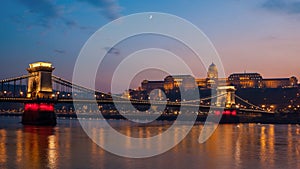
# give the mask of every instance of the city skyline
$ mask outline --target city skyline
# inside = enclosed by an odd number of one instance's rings
[[[2,58],[0,65],[4,71],[0,73],[1,79],[21,74],[26,74],[27,64],[37,61],[51,61],[56,68],[54,74],[68,79],[72,78],[73,67],[81,48],[89,37],[99,28],[114,19],[138,12],[152,11],[169,13],[183,18],[194,24],[204,32],[216,47],[224,66],[226,77],[232,73],[245,72],[258,72],[266,78],[300,76],[298,65],[300,58],[298,45],[300,41],[300,14],[297,1],[293,0],[286,1],[280,0],[258,0],[247,2],[233,0],[224,2],[196,2],[168,1],[160,2],[158,6],[155,1],[149,1],[130,3],[123,1],[103,1],[83,0],[69,1],[63,0],[54,2],[46,0],[34,1],[16,0],[12,1],[4,1],[1,7],[2,14],[0,18],[2,25],[0,54]],[[115,65],[117,60],[135,50],[149,45],[138,43],[143,41],[143,37],[128,42],[109,52],[114,58],[108,61],[109,65]],[[177,43],[166,40],[156,46],[166,49],[175,50]],[[200,67],[198,77],[204,77],[206,73],[205,65],[193,65]],[[150,47],[158,40],[152,37],[145,37],[150,40]],[[104,75],[111,75],[112,70],[108,67]],[[187,53],[183,50],[178,52],[183,56]],[[161,79],[159,76],[149,80]],[[100,84],[105,82],[99,80]]]
[[[109,169],[122,168],[184,168],[192,169],[203,168],[300,168],[300,46],[300,0],[253,0],[249,1],[235,0],[200,1],[196,0],[149,0],[137,1],[115,0],[2,0],[0,7],[0,69],[0,169],[13,168],[101,168]]]

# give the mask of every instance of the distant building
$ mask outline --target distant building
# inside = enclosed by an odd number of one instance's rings
[[[294,77],[288,78],[281,78],[263,79],[263,77],[258,73],[233,73],[235,74],[231,74],[228,78],[228,84],[231,85],[235,86],[237,88],[277,88],[296,87],[298,83],[298,82],[297,78],[293,76]]]
[[[208,68],[207,73],[207,77],[205,78],[201,78],[195,79],[197,86],[201,88],[217,88],[219,86],[224,86],[228,85],[227,80],[227,78],[220,78],[218,75],[218,71],[217,67],[213,62]]]
[[[217,67],[213,62],[209,67],[207,72],[206,87],[214,87],[218,85],[217,80],[218,82],[218,71]]]
[[[229,85],[232,85],[238,88],[261,88],[262,86],[262,80],[263,80],[262,76],[258,73],[233,73],[235,74],[231,74],[228,78],[228,81]]]
[[[188,90],[197,88],[207,89],[212,88],[216,89],[221,86],[233,86],[237,89],[246,88],[279,88],[298,87],[298,81],[296,77],[285,78],[281,78],[263,79],[262,75],[258,73],[235,73],[231,74],[228,78],[218,78],[218,70],[216,65],[213,62],[208,68],[207,73],[207,77],[195,79],[192,75],[171,75],[166,77],[161,81],[152,81],[144,80],[141,84],[141,89],[136,91],[131,91],[130,95],[136,98],[145,98],[151,94],[151,98],[155,98],[162,99],[163,95],[162,90],[166,93],[174,92],[178,92],[180,87],[184,90]],[[138,91],[141,91],[141,94],[138,94]],[[161,89],[156,91],[154,92],[155,89]]]
[[[126,98],[130,99],[131,95],[130,97],[130,93],[129,90],[125,90],[122,95],[122,98]]]
[[[195,79],[197,86],[201,88],[207,88],[207,78],[198,78],[200,79]]]
[[[210,79],[217,79],[218,77],[218,71],[217,67],[213,62],[209,67],[207,73],[207,78]]]
[[[164,86],[165,82],[163,81],[152,81],[144,80],[141,84],[141,91],[142,95],[137,96],[140,98],[147,98],[147,97],[152,99],[153,100],[160,100],[164,98],[162,91],[164,91]],[[136,91],[135,94],[136,95],[137,95]],[[133,92],[130,93],[133,94]]]
[[[152,81],[144,80],[141,84],[142,90],[144,90],[148,92],[150,92],[155,89],[164,89],[164,81]]]
[[[277,78],[267,79],[263,79],[263,87],[266,88],[279,88],[296,87],[298,83],[298,82],[297,78],[293,76],[294,77],[286,78]]]
[[[168,90],[172,90],[175,88],[184,87],[182,88],[186,90],[190,89],[194,89],[196,87],[195,78],[190,75],[171,75],[173,76],[168,76],[164,78],[164,81],[151,81],[145,80],[141,83],[142,89],[147,91],[150,92],[155,89]]]
[[[193,76],[189,75],[174,75],[170,76],[167,76],[164,80],[164,89],[167,90],[171,90],[175,88],[179,88],[181,87],[185,90],[195,89],[196,88],[196,84],[195,79]]]
[[[148,91],[142,90],[135,90],[129,89],[128,93],[129,93],[127,96],[129,99],[145,100],[147,100],[149,96],[150,95],[146,92]],[[124,94],[125,98],[126,96],[126,94]]]

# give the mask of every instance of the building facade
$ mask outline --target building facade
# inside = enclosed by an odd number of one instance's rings
[[[298,81],[296,77],[293,76],[289,78],[277,78],[267,79],[263,79],[263,87],[266,88],[283,88],[292,87],[296,87],[298,83]]]
[[[165,82],[163,81],[152,81],[144,80],[141,84],[141,86],[142,90],[149,91],[149,92],[155,89],[164,89],[164,86]]]
[[[164,89],[167,90],[173,90],[175,88],[183,88],[181,89],[186,90],[195,89],[197,85],[196,86],[195,78],[193,76],[189,75],[173,75],[171,76],[167,76],[164,80]]]
[[[152,81],[144,80],[141,84],[141,91],[144,91],[143,96],[140,97],[146,97],[145,94],[146,93],[150,94],[153,90],[158,89],[167,93],[173,91],[177,92],[181,89],[186,90],[192,90],[198,88],[207,89],[212,88],[216,89],[223,86],[233,86],[237,89],[248,88],[285,88],[298,87],[298,79],[293,76],[289,78],[280,78],[264,79],[261,74],[257,73],[235,73],[231,74],[228,78],[219,78],[217,66],[213,63],[208,67],[207,74],[207,78],[199,78],[195,79],[192,75],[172,75],[166,77],[161,81]],[[159,98],[162,98],[162,92],[157,91]]]
[[[235,74],[231,74],[228,78],[228,84],[231,85],[235,86],[237,88],[259,88],[263,87],[263,82],[262,84],[263,79],[261,75],[258,73],[233,73]]]
[[[228,85],[232,85],[236,87],[237,88],[281,88],[296,87],[298,86],[298,82],[297,78],[293,76],[289,78],[277,78],[265,79],[258,73],[234,73],[229,76],[227,81]]]

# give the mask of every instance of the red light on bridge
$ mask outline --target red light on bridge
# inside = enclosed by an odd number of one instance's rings
[[[26,111],[54,111],[54,106],[53,104],[39,103],[41,104],[37,103],[26,103],[24,109]]]
[[[215,111],[215,115],[217,115],[217,116],[221,114],[221,112],[219,111]]]
[[[39,106],[40,111],[54,111],[54,105],[53,104],[49,104],[41,103]]]
[[[236,116],[237,114],[236,110],[231,111],[229,110],[225,110],[227,111],[223,111],[221,114],[221,111],[214,111],[215,115],[217,115],[217,116],[222,114],[223,115],[229,115]]]
[[[231,115],[236,116],[237,114],[236,110],[233,110],[231,113]]]
[[[25,108],[24,106],[25,111],[38,111],[39,107],[37,103],[29,103],[25,104]]]
[[[223,110],[223,115],[230,115],[232,113],[228,110],[224,111]]]

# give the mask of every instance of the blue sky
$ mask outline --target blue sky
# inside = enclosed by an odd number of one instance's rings
[[[1,23],[0,40],[1,70],[0,79],[26,74],[26,68],[29,63],[37,61],[51,61],[56,68],[55,74],[64,78],[71,79],[74,64],[82,46],[93,33],[102,26],[114,19],[123,16],[139,12],[163,12],[173,14],[186,19],[201,29],[212,41],[220,55],[227,75],[233,72],[259,72],[265,77],[289,77],[294,75],[300,78],[299,68],[300,58],[300,0],[228,0],[224,1],[172,0],[161,1],[151,0],[136,1],[92,0],[2,0],[0,19]],[[199,72],[199,77],[206,74]]]

